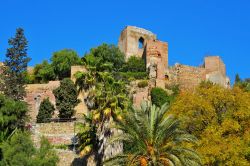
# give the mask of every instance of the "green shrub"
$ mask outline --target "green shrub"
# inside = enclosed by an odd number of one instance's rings
[[[59,160],[59,159],[56,153],[52,148],[53,147],[49,144],[48,140],[43,137],[42,138],[40,144],[41,144],[40,148],[35,148],[29,133],[17,131],[9,140],[4,142],[1,146],[2,147],[3,157],[2,161],[0,161],[0,165],[19,166],[56,166],[56,165]]]
[[[8,131],[7,135],[11,134],[16,128],[20,129],[24,129],[26,121],[28,121],[27,112],[28,112],[28,108],[26,103],[22,101],[16,101],[3,95],[4,94],[0,94],[0,130],[1,132],[7,130],[9,130]]]
[[[89,53],[85,55],[82,59],[82,60],[86,65],[91,66],[95,66],[97,71],[120,71],[125,62],[125,57],[124,55],[117,46],[113,45],[105,44],[105,43],[95,48],[92,48]]]
[[[64,144],[60,144],[58,145],[54,145],[52,146],[56,149],[60,149],[67,150],[68,149],[68,145]]]
[[[148,81],[147,80],[143,80],[143,81],[138,82],[138,84],[137,84],[139,88],[143,88],[148,86]]]
[[[52,62],[51,65],[54,71],[55,76],[61,80],[64,78],[70,77],[71,67],[71,66],[75,65],[79,65],[82,63],[80,58],[77,53],[73,50],[69,49],[65,49],[58,51],[54,53],[51,59]]]
[[[78,96],[77,89],[73,81],[68,78],[65,78],[60,82],[60,86],[53,91],[54,94],[56,99],[56,106],[59,111],[59,117],[62,118],[70,118],[74,115],[75,111],[74,109],[78,104],[81,101],[77,98]]]
[[[55,110],[54,106],[49,100],[49,98],[45,98],[47,99],[44,99],[40,105],[39,112],[37,116],[37,122],[40,123],[49,122],[52,117],[53,113],[54,115],[54,110]]]
[[[122,71],[129,72],[145,72],[146,70],[146,66],[145,61],[141,58],[135,56],[131,56],[128,60],[124,65],[122,69]]]
[[[33,72],[34,77],[33,82],[36,83],[47,83],[48,81],[55,80],[56,76],[54,72],[54,69],[52,65],[46,60],[45,60],[40,64],[35,65]]]
[[[179,85],[177,84],[174,84],[170,85],[166,85],[165,88],[170,90],[174,93],[173,94],[171,94],[175,96],[179,94],[180,90]]]
[[[153,88],[152,88],[151,92],[151,96],[152,104],[154,104],[159,107],[166,103],[170,103],[170,97],[167,92],[164,89],[157,87]]]

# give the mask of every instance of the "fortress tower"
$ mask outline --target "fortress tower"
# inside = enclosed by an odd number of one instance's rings
[[[152,75],[157,79],[161,79],[161,80],[165,79],[165,73],[168,67],[168,43],[157,40],[156,35],[149,31],[142,28],[140,28],[132,26],[127,26],[121,33],[119,40],[118,46],[121,51],[125,54],[126,60],[131,56],[135,56],[140,57],[145,60],[147,68],[151,65],[155,65],[156,67],[156,75]]]

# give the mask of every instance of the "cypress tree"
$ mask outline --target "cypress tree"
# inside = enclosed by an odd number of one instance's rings
[[[59,118],[70,118],[75,114],[75,110],[74,109],[78,104],[81,101],[77,98],[78,96],[77,89],[73,81],[68,78],[66,78],[61,81],[60,82],[60,86],[52,91],[55,96],[56,100],[56,106],[59,111]]]
[[[52,117],[53,113],[54,115],[54,110],[55,110],[54,106],[49,100],[49,98],[45,98],[47,99],[44,99],[40,105],[39,110],[39,112],[37,116],[37,122],[40,123],[49,122]]]
[[[26,94],[25,93],[25,73],[27,70],[27,65],[30,60],[30,59],[27,55],[27,47],[28,42],[24,35],[24,31],[22,28],[18,28],[16,31],[15,37],[10,39],[9,40],[8,42],[10,46],[11,47],[7,49],[6,58],[1,68],[2,74],[0,89],[5,95],[15,100],[23,100]]]

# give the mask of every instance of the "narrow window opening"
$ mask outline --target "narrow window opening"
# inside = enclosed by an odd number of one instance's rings
[[[138,48],[140,49],[144,48],[144,39],[141,37],[140,36],[138,43]]]

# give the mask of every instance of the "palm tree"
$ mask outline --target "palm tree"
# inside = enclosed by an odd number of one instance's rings
[[[80,138],[80,146],[81,154],[85,156],[91,153],[96,155],[97,165],[102,165],[102,162],[106,155],[113,152],[107,152],[106,148],[108,147],[106,139],[111,136],[112,132],[110,128],[110,124],[116,120],[121,118],[121,113],[126,110],[127,110],[129,101],[124,83],[120,81],[114,79],[111,73],[107,72],[97,72],[91,69],[84,73],[79,72],[75,74],[76,80],[76,84],[78,87],[78,93],[88,92],[88,94],[84,101],[87,105],[89,110],[89,117],[92,119],[87,119],[85,115],[85,121],[87,120],[92,128],[96,130],[90,130],[90,128],[83,125],[82,130],[78,135]],[[94,132],[95,132],[90,139],[88,138],[89,134]],[[90,145],[88,141],[87,142],[84,140],[92,140]]]
[[[191,135],[186,133],[180,129],[178,120],[172,116],[167,114],[168,109],[168,105],[166,104],[159,108],[154,105],[153,106],[149,103],[145,102],[141,104],[141,109],[133,109],[129,111],[123,116],[123,120],[121,120],[115,128],[116,128],[124,132],[110,139],[111,143],[119,141],[123,141],[124,145],[130,146],[125,149],[123,153],[115,156],[105,161],[105,166],[112,165],[112,166],[119,165],[128,165],[135,166],[133,165],[150,166],[192,166],[201,165],[201,161],[200,158],[196,152],[189,148],[185,147],[186,142],[189,143],[193,143],[196,141],[195,137]]]

